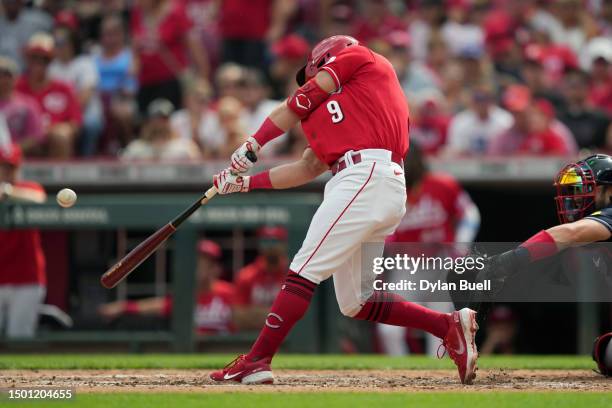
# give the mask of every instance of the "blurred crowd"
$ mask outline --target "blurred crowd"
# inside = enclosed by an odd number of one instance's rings
[[[580,149],[612,150],[612,2],[601,0],[135,0],[1,0],[0,27],[0,145],[11,140],[21,145],[26,157],[65,159],[89,157],[119,157],[125,160],[196,160],[202,158],[224,158],[260,125],[269,112],[295,88],[294,74],[304,63],[311,46],[323,37],[339,33],[351,35],[392,61],[411,108],[410,133],[428,155],[573,155]],[[298,126],[262,152],[269,156],[300,154],[305,144]]]

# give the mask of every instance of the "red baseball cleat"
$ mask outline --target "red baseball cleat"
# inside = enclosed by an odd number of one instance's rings
[[[253,362],[246,360],[246,355],[240,355],[227,365],[224,369],[210,373],[210,378],[215,381],[231,381],[240,382],[243,384],[273,384],[274,378],[269,363],[260,360]]]
[[[457,366],[462,384],[471,384],[476,375],[478,354],[475,342],[475,335],[478,328],[475,317],[477,312],[467,308],[464,308],[449,315],[450,324],[449,329],[442,343],[451,358]]]

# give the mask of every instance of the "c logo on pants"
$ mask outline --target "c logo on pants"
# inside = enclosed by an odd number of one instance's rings
[[[266,320],[265,325],[273,329],[278,329],[284,321],[278,314],[274,313],[269,313]],[[270,322],[270,318],[272,317],[277,319],[279,324],[274,324]]]

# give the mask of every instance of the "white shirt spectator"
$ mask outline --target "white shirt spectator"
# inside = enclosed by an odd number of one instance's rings
[[[162,144],[156,142],[155,144],[145,140],[139,139],[132,141],[121,155],[122,160],[155,160],[166,161],[195,160],[200,158],[199,150],[193,141],[179,138],[174,138]]]
[[[100,78],[94,59],[88,55],[82,55],[75,58],[68,63],[64,63],[56,59],[49,65],[49,77],[69,83],[78,91],[88,88],[97,89]],[[87,111],[94,110],[101,113],[102,106],[98,95],[96,93],[90,100],[86,108]]]
[[[473,110],[464,110],[453,117],[449,125],[447,149],[451,152],[457,154],[475,154],[487,152],[488,145],[495,136],[511,127],[513,123],[512,115],[508,112],[498,107],[494,106],[490,108],[488,117],[483,121]]]
[[[39,32],[49,32],[53,26],[53,20],[49,15],[42,11],[37,9],[28,9],[23,7],[14,21],[10,21],[0,12],[0,55],[7,56],[17,62],[20,67],[23,67],[23,48],[29,40],[32,35]]]
[[[461,24],[451,21],[444,24],[441,31],[443,38],[452,54],[456,55],[466,48],[480,48],[484,47],[484,35],[481,27],[473,24]]]
[[[205,151],[209,150],[214,152],[218,151],[223,144],[226,143],[227,137],[226,132],[222,127],[215,111],[207,110],[202,113],[202,116],[197,131],[196,138]],[[185,108],[174,113],[171,117],[171,126],[175,133],[183,140],[192,140],[192,136],[191,120],[189,113]]]
[[[241,117],[248,135],[254,134],[273,110],[281,103],[275,100],[267,99],[260,102],[254,110],[244,109]],[[266,144],[264,148],[260,151],[259,156],[264,157],[271,157],[277,155],[287,142],[287,134],[285,133]]]

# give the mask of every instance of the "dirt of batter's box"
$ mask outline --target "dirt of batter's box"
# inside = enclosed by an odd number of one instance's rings
[[[612,381],[588,370],[518,370],[491,369],[479,371],[473,386],[464,386],[460,384],[456,371],[444,370],[275,370],[275,385],[247,386],[236,383],[218,384],[208,378],[209,371],[197,370],[5,370],[0,372],[0,388],[15,387],[44,387],[73,388],[76,392],[97,393],[134,392],[219,392],[262,391],[274,392],[343,391],[375,392],[479,391],[587,391],[612,392]]]

